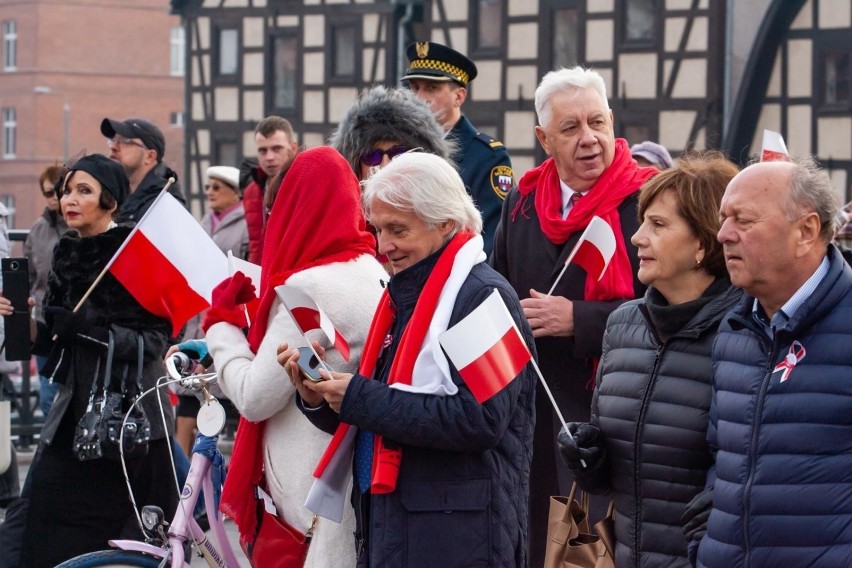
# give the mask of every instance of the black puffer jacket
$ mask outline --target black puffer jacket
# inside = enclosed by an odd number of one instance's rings
[[[170,177],[174,177],[176,181],[169,188],[168,192],[182,204],[187,203],[177,180],[177,174],[163,163],[159,163],[153,169],[148,172],[138,186],[121,206],[115,219],[117,223],[138,223],[165,185]]]
[[[606,453],[605,461],[585,472],[577,472],[580,486],[594,493],[612,493],[615,509],[616,567],[689,566],[681,519],[684,507],[703,488],[712,457],[706,439],[710,408],[712,367],[711,350],[721,318],[741,296],[741,291],[718,280],[710,289],[718,294],[690,315],[681,314],[689,322],[663,342],[652,322],[648,305],[665,305],[660,294],[650,287],[643,300],[627,302],[611,314],[607,326],[592,409],[592,423],[598,425],[604,438]]]

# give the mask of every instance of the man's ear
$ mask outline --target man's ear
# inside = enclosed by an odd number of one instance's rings
[[[455,100],[455,106],[460,107],[466,101],[467,91],[467,87],[459,87],[454,90],[456,95]]]
[[[800,257],[806,254],[816,246],[822,249],[823,241],[821,234],[821,222],[818,214],[812,211],[801,218],[797,221],[799,234],[797,251],[797,255]]]
[[[535,134],[541,146],[547,155],[551,156],[548,145],[547,140],[547,135],[545,131],[542,127],[537,125],[535,128]]]

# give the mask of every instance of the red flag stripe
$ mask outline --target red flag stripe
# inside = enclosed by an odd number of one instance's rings
[[[606,265],[606,261],[601,252],[591,241],[585,240],[580,245],[574,256],[572,261],[585,269],[588,274],[593,275],[594,279],[599,279]]]
[[[531,358],[531,354],[516,329],[513,325],[506,332],[501,339],[471,363],[458,371],[478,402],[483,403],[499,392],[512,381]]]
[[[334,346],[344,359],[345,361],[349,361],[350,357],[350,348],[348,343],[342,335],[335,329]]]
[[[129,240],[123,252],[116,259],[110,268],[110,272],[134,297],[145,309],[156,315],[169,319],[173,326],[173,331],[176,335],[186,321],[209,306],[208,302],[191,287],[186,278],[141,231],[136,231]],[[144,278],[139,278],[140,272],[144,273]]]
[[[320,315],[319,311],[305,307],[294,307],[291,311],[294,319],[301,330],[303,334],[314,329],[321,329]]]
[[[762,152],[761,162],[773,161],[789,161],[789,156],[782,152],[765,149]]]

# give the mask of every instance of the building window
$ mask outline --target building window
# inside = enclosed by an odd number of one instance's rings
[[[220,28],[218,34],[217,57],[218,62],[217,69],[219,76],[235,76],[238,72],[239,34],[237,28]]]
[[[296,107],[298,71],[297,37],[296,33],[274,36],[272,44],[273,53],[272,62],[273,68],[272,72],[273,82],[273,102],[272,107],[276,109],[292,109]]]
[[[171,28],[170,43],[170,72],[172,76],[183,76],[185,73],[185,39],[184,28],[179,26]]]
[[[624,41],[629,43],[652,44],[656,35],[658,12],[658,0],[630,0],[624,2]]]
[[[653,140],[651,130],[651,129],[647,124],[624,122],[620,131],[621,131],[630,145],[636,144],[648,140]]]
[[[579,29],[578,11],[574,9],[558,9],[553,11],[553,30],[552,53],[553,69],[558,69],[562,67],[572,67],[578,64],[578,57],[577,40],[580,28]]]
[[[823,52],[821,57],[822,77],[822,104],[826,107],[845,109],[852,107],[852,92],[850,88],[852,81],[852,73],[850,73],[850,58],[852,51],[831,50]]]
[[[238,143],[234,140],[225,139],[215,140],[214,147],[214,152],[213,161],[214,165],[224,165],[238,167],[241,160],[239,152]]]
[[[331,29],[331,47],[332,51],[331,58],[331,77],[337,78],[351,79],[357,77],[357,63],[356,56],[361,51],[357,49],[357,32],[358,28],[355,22],[349,22],[341,24],[332,24]]]
[[[5,20],[2,25],[3,33],[3,51],[4,71],[15,71],[17,64],[17,32],[15,20]]]
[[[181,127],[185,126],[185,113],[180,111],[175,112],[170,112],[170,126]]]
[[[491,50],[500,48],[503,43],[502,39],[504,4],[503,0],[477,0],[476,5],[476,20],[477,24],[476,35],[476,50]]]
[[[16,108],[7,107],[2,109],[2,139],[3,145],[2,150],[4,159],[14,159],[16,154]]]

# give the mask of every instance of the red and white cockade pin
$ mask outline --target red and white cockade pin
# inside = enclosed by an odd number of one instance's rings
[[[783,371],[779,382],[782,383],[788,379],[790,374],[797,363],[803,360],[806,354],[806,350],[800,342],[796,340],[791,345],[788,353],[782,361],[775,366],[774,372]]]

